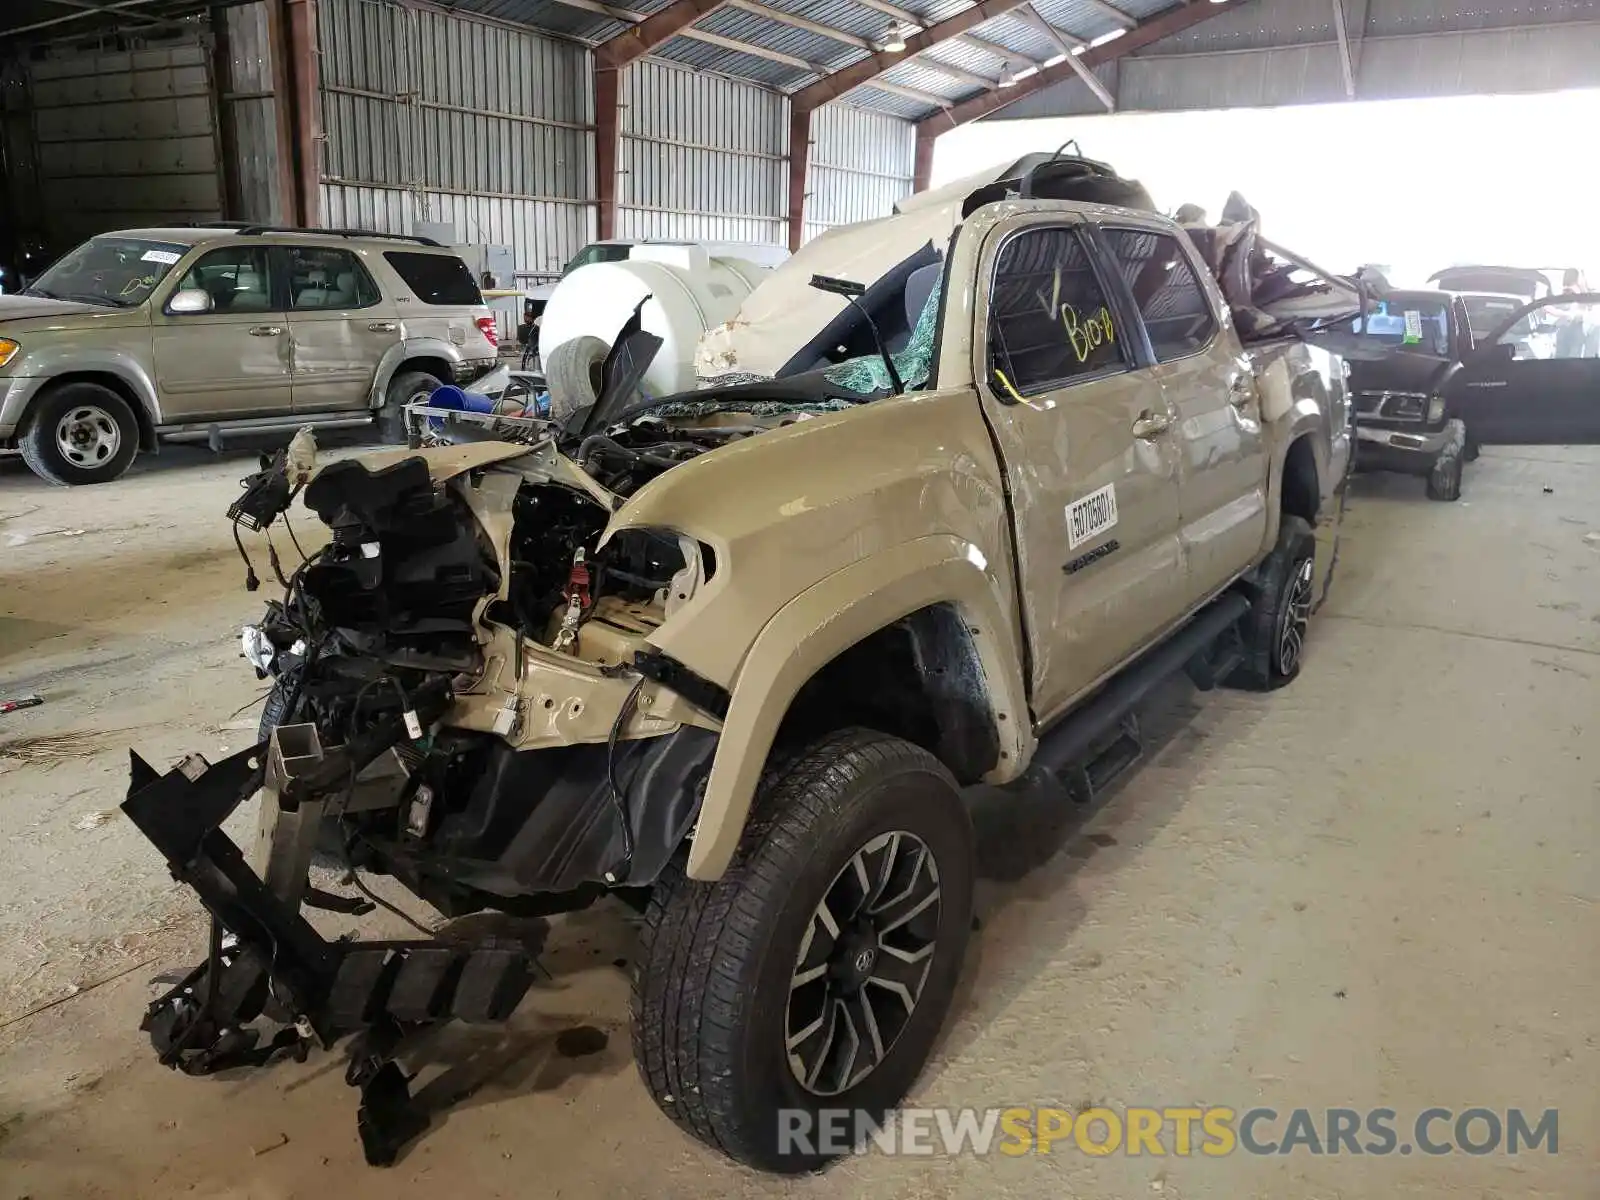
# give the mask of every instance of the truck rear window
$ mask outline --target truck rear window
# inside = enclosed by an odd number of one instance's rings
[[[384,256],[417,298],[427,305],[482,306],[483,300],[479,288],[462,259],[448,255],[395,251],[388,251]]]

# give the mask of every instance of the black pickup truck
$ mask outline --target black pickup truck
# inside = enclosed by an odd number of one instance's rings
[[[1355,324],[1357,332],[1396,351],[1377,358],[1351,360],[1349,381],[1356,421],[1356,464],[1359,469],[1391,470],[1427,476],[1427,496],[1439,500],[1456,500],[1461,493],[1463,465],[1469,456],[1467,429],[1451,409],[1446,390],[1462,362],[1473,357],[1474,347],[1467,310],[1459,298],[1445,291],[1386,291]]]

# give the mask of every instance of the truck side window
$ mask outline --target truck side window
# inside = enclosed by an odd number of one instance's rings
[[[1157,361],[1164,362],[1188,356],[1203,348],[1212,338],[1218,326],[1207,299],[1194,274],[1189,261],[1175,239],[1166,235],[1141,230],[1107,229],[1101,233],[1142,314]]]
[[[1122,333],[1093,271],[1079,234],[1069,227],[1029,229],[1010,238],[1002,247],[996,263],[989,310],[988,347],[990,375],[1000,393],[1019,396],[1051,390],[1085,377],[1126,370],[1129,362],[1122,346]]]

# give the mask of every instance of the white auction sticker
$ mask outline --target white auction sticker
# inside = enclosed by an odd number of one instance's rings
[[[142,256],[141,261],[152,262],[170,266],[178,262],[182,255],[176,252],[152,249],[145,252]]]
[[[1118,521],[1118,515],[1114,484],[1108,484],[1092,493],[1071,503],[1066,510],[1069,542],[1069,549],[1074,549],[1082,543],[1114,527]]]

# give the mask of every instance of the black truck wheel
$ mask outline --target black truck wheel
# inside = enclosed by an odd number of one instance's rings
[[[1255,690],[1270,690],[1289,684],[1298,674],[1313,601],[1315,562],[1315,540],[1310,523],[1302,518],[1286,514],[1281,519],[1277,544],[1260,569],[1254,601],[1240,628],[1244,657],[1227,681],[1230,685]]]
[[[746,1165],[786,1174],[813,1170],[852,1148],[856,1125],[832,1138],[818,1120],[821,1110],[845,1110],[881,1122],[921,1073],[950,1007],[969,937],[975,855],[971,823],[953,778],[933,756],[908,742],[870,730],[836,732],[768,771],[732,865],[714,884],[691,881],[676,863],[659,879],[647,911],[633,985],[633,1049],[644,1082],[661,1109],[693,1136]]]
[[[111,390],[93,382],[69,382],[52,388],[36,401],[27,416],[18,444],[22,459],[34,474],[57,485],[82,485],[109,482],[121,476],[132,463],[139,449],[140,432],[136,416],[126,400]]]
[[[1426,493],[1429,499],[1439,501],[1454,501],[1460,498],[1464,471],[1464,451],[1445,450],[1433,463],[1426,480]]]

